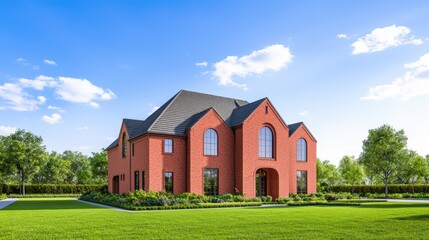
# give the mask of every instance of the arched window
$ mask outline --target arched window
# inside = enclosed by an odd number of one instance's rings
[[[213,129],[207,129],[204,134],[204,155],[215,156],[217,156],[218,152],[218,137],[217,132]]]
[[[307,144],[305,139],[304,138],[300,138],[297,143],[297,161],[303,161],[303,162],[307,161]]]
[[[264,158],[273,158],[273,135],[272,131],[269,127],[265,126],[266,127],[262,127],[259,133],[259,157]]]
[[[127,145],[126,133],[124,132],[122,136],[122,157],[124,158],[126,157]]]

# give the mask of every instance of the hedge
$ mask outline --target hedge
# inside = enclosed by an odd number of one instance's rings
[[[333,186],[331,190],[333,192],[351,192],[360,194],[373,193],[383,194],[385,190],[385,186],[383,185],[362,185],[354,186],[352,192],[352,186],[348,185],[341,185],[337,186]],[[388,188],[389,193],[409,193],[413,192],[413,186],[409,184],[390,184],[389,183]],[[418,193],[429,193],[429,184],[418,184],[414,185],[414,192]]]
[[[361,206],[361,203],[353,202],[341,202],[337,201],[329,202],[305,202],[302,201],[298,202],[290,202],[286,205],[289,206],[313,206],[317,205],[317,206],[321,205],[326,206]]]
[[[10,193],[9,198],[76,198],[80,197],[81,194],[26,194],[25,196],[20,194],[11,194]]]
[[[26,194],[81,194],[85,192],[92,191],[101,191],[107,188],[107,185],[101,184],[88,184],[84,185],[64,184],[29,184],[25,186]],[[21,189],[20,185],[16,184],[0,184],[0,192],[4,193],[8,195],[13,194],[21,194]]]
[[[6,199],[7,197],[7,195],[5,194],[0,194],[0,200]]]

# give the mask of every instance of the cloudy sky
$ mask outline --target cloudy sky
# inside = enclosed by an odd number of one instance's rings
[[[181,89],[196,91],[254,101],[264,97],[269,97],[288,125],[303,120],[318,140],[318,157],[337,163],[343,155],[359,155],[362,143],[370,129],[387,123],[398,129],[404,129],[409,138],[408,147],[423,155],[429,154],[428,136],[429,132],[429,1],[355,1],[245,1],[175,1],[169,2],[115,1],[1,1],[0,6],[0,135],[7,135],[20,127],[42,136],[49,150],[63,151],[67,149],[81,151],[87,154],[105,147],[118,136],[122,118],[144,119],[159,106]]]

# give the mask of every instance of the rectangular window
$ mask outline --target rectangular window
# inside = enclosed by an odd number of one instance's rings
[[[142,171],[142,190],[145,191],[145,171]]]
[[[139,186],[139,171],[135,171],[135,191],[136,191],[140,189]]]
[[[268,106],[265,106],[265,114],[268,114]]]
[[[307,194],[307,171],[297,171],[297,193],[300,194]]]
[[[164,139],[164,153],[173,153],[173,139]]]
[[[132,156],[134,156],[134,142],[132,145]]]
[[[173,173],[171,172],[165,172],[164,175],[164,190],[168,193],[173,193]]]
[[[214,168],[205,168],[204,171],[204,194],[207,195],[218,195],[219,191],[218,190],[219,186],[218,185],[218,169]]]

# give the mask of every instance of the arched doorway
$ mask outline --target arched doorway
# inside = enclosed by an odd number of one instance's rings
[[[269,168],[260,168],[256,170],[255,177],[255,195],[256,197],[265,196],[269,195],[273,197],[273,199],[277,199],[279,196],[279,177],[278,173],[275,169]]]
[[[267,195],[267,172],[263,169],[258,169],[256,173],[256,177],[255,182],[256,180],[256,196],[258,197]]]
[[[113,179],[112,184],[113,182],[113,187],[112,192],[115,194],[119,194],[119,176],[117,175],[118,176],[114,176]]]

